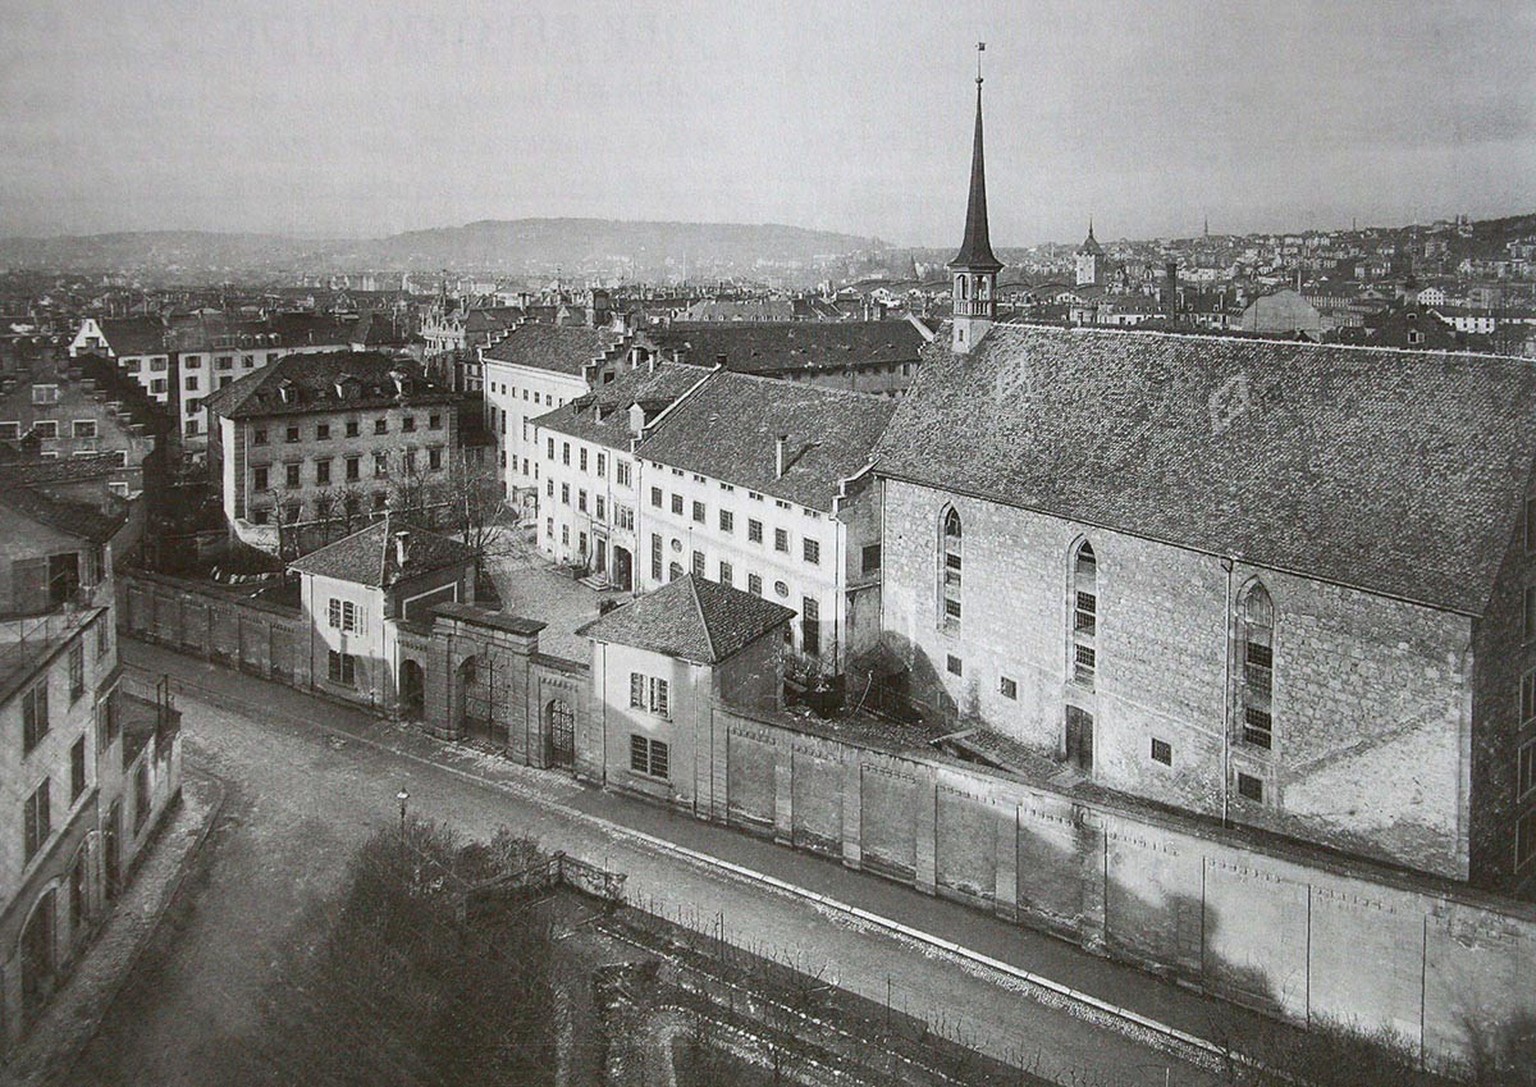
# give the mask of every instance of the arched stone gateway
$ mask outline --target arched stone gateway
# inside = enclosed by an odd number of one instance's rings
[[[544,713],[544,728],[546,739],[547,763],[550,767],[570,769],[574,767],[574,738],[575,716],[569,704],[562,699],[556,698],[547,703]]]

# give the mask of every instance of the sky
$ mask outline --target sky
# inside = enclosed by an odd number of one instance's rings
[[[0,0],[0,236],[186,228],[364,237],[486,219],[556,216],[793,224],[926,247],[957,244],[963,222],[974,97],[975,42],[983,39],[991,238],[998,247],[1080,239],[1091,214],[1101,240],[1196,235],[1208,216],[1213,233],[1426,222],[1460,213],[1487,217],[1536,211],[1536,3],[1350,0],[1227,3],[1211,0],[818,3],[484,0],[445,3],[207,0]]]

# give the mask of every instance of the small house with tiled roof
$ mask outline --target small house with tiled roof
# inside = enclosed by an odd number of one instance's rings
[[[420,690],[419,677],[404,676],[399,637],[401,626],[430,624],[435,606],[474,602],[475,552],[457,540],[413,526],[391,515],[367,527],[308,554],[288,565],[301,578],[301,603],[310,631],[311,674],[318,686],[337,696],[383,708],[393,708],[403,691]]]
[[[770,711],[782,706],[783,677],[781,651],[784,630],[794,614],[789,608],[704,578],[687,575],[600,617],[577,631],[591,639],[592,703],[602,707],[602,782],[687,806],[700,797],[698,761],[709,774],[707,748],[695,740],[711,730],[712,705],[722,701],[745,710]]]

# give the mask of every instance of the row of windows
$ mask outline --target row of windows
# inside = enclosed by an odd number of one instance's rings
[[[522,400],[527,401],[531,400],[532,404],[553,407],[563,406],[567,401],[563,399],[559,399],[553,394],[543,394],[537,390],[532,390],[530,395],[530,389],[516,386],[510,386],[506,383],[489,382],[489,391],[510,396],[515,399],[520,395]]]
[[[819,566],[821,559],[820,540],[802,536],[801,557],[807,563]],[[791,535],[788,529],[775,527],[773,531],[773,547],[776,552],[787,553],[791,552]],[[717,511],[717,523],[720,533],[733,534],[735,529],[735,511],[722,508]],[[748,518],[746,536],[749,543],[764,543],[764,521],[754,518]],[[708,524],[706,503],[694,499],[686,513],[696,524]],[[682,495],[674,493],[670,497],[670,508],[673,515],[685,516],[685,501]],[[650,505],[656,508],[663,508],[664,493],[660,487],[650,487]],[[786,509],[789,503],[781,503]]]
[[[286,487],[295,488],[303,486],[302,469],[304,461],[284,462],[282,476]],[[252,465],[252,488],[255,492],[268,490],[272,484],[271,465]],[[325,485],[333,483],[332,458],[323,458],[314,460],[313,484]],[[390,474],[390,454],[382,449],[372,454],[372,477],[387,478]],[[345,482],[358,482],[361,478],[362,456],[343,457]],[[401,453],[399,458],[404,471],[408,473],[422,469],[417,448],[408,448]],[[435,446],[427,449],[426,471],[441,471],[444,467],[444,447]]]
[[[69,437],[80,439],[93,439],[99,436],[98,421],[93,419],[77,419],[71,421]],[[55,439],[59,437],[59,422],[55,420],[37,420],[32,423],[31,432],[44,439]],[[19,440],[22,435],[20,421],[0,421],[0,440]]]
[[[289,424],[283,428],[283,441],[292,444],[302,441],[302,430],[299,424]],[[253,445],[268,445],[270,440],[269,427],[255,427],[251,433]],[[314,429],[314,440],[324,441],[332,439],[332,428],[330,423],[318,423]],[[389,433],[389,418],[381,415],[373,420],[372,435],[382,435]],[[361,436],[361,421],[356,419],[345,420],[345,438],[355,438]],[[412,433],[417,431],[417,418],[412,415],[403,415],[401,419],[401,433]],[[443,414],[432,413],[428,415],[427,429],[438,430],[443,428]]]
[[[603,450],[591,451],[585,446],[578,446],[576,450],[576,465],[579,471],[592,474],[601,479],[607,479],[608,454]],[[613,463],[615,485],[631,487],[631,462],[615,457]],[[567,441],[560,444],[560,463],[565,466],[572,466],[572,444]],[[549,436],[546,440],[546,457],[552,464],[555,459],[555,439]],[[524,475],[528,471],[525,464]]]
[[[579,512],[591,514],[594,520],[607,523],[610,504],[604,494],[593,495],[589,504],[589,492],[584,489],[578,489],[576,496],[576,508]],[[613,501],[611,507],[614,526],[621,529],[634,530],[634,510],[630,507]],[[560,503],[569,507],[572,503],[571,485],[567,483],[560,483]],[[546,496],[553,499],[555,495],[555,485],[553,480],[546,480]]]
[[[1254,582],[1245,590],[1239,602],[1235,639],[1240,671],[1235,682],[1240,740],[1253,747],[1270,751],[1274,746],[1273,691],[1273,605],[1263,585]],[[1079,542],[1071,556],[1068,598],[1070,613],[1067,652],[1068,673],[1074,684],[1090,691],[1095,688],[1099,671],[1097,638],[1100,626],[1097,556],[1088,540]],[[939,624],[952,631],[960,626],[964,613],[964,537],[960,514],[951,506],[940,515],[936,590],[940,601]],[[1525,694],[1532,716],[1536,718],[1536,671]]]
[[[295,524],[301,519],[305,503],[295,501],[285,503],[280,507],[265,505],[252,505],[248,512],[248,520],[254,525],[267,525],[272,523],[274,512],[280,508],[283,514],[282,524]],[[364,496],[355,492],[338,496],[338,500],[327,505],[316,499],[316,517],[323,518],[335,517],[341,514],[356,515],[361,511],[365,503]],[[366,501],[374,512],[382,512],[388,508],[389,494],[385,491],[374,491]]]

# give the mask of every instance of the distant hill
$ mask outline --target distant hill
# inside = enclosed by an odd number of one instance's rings
[[[480,221],[463,226],[415,231],[374,239],[330,241],[261,234],[227,234],[196,232],[149,232],[43,238],[0,238],[0,267],[78,271],[142,269],[158,271],[298,267],[309,269],[434,271],[442,269],[509,273],[621,271],[635,278],[661,278],[669,274],[751,274],[754,269],[805,269],[855,253],[889,248],[881,240],[782,225],[718,224],[539,218],[504,221]]]

